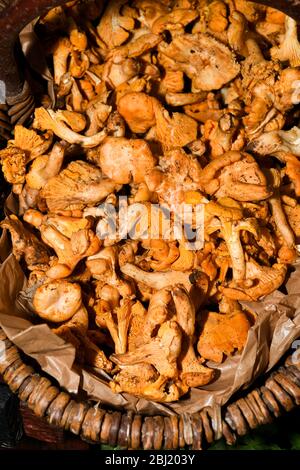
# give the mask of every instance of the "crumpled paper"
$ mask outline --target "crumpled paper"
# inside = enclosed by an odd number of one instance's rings
[[[48,93],[51,99],[52,105],[53,107],[55,103],[54,83],[52,74],[47,64],[45,53],[42,45],[38,37],[35,32],[35,27],[39,20],[39,18],[36,18],[24,27],[20,33],[19,38],[22,50],[27,62],[33,71],[47,82]]]

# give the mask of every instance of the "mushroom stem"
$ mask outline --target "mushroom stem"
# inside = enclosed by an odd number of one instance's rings
[[[71,144],[79,144],[86,148],[92,148],[98,146],[106,137],[107,133],[104,131],[98,133],[90,137],[84,136],[71,130],[59,117],[53,110],[41,108],[36,108],[35,114],[34,127],[43,130],[52,130],[57,136]]]
[[[250,232],[257,238],[259,238],[259,227],[255,218],[242,219],[243,215],[239,204],[231,198],[220,198],[217,203],[211,202],[206,205],[206,212],[218,218],[220,222],[214,223],[216,219],[213,219],[213,224],[206,230],[210,233],[220,230],[225,241],[231,258],[233,274],[233,279],[236,281],[240,281],[246,279],[246,265],[244,253],[240,237],[240,231],[244,230]]]
[[[128,263],[121,267],[121,272],[126,275],[132,278],[137,282],[145,284],[153,289],[159,290],[177,284],[183,284],[189,293],[192,287],[192,284],[190,280],[190,276],[193,272],[179,272],[175,271],[157,272],[146,272],[132,264]]]
[[[232,222],[223,222],[222,227],[222,234],[226,243],[231,259],[232,263],[233,279],[237,281],[245,279],[246,269],[246,265],[244,253],[240,238],[240,234],[238,230],[234,227]]]
[[[175,305],[177,318],[176,319],[181,328],[183,336],[182,341],[181,353],[179,357],[179,362],[181,370],[180,377],[184,385],[191,387],[197,387],[209,383],[214,375],[214,371],[202,365],[200,361],[197,359],[193,344],[195,329],[195,309],[193,304],[190,299],[188,294],[182,286],[178,285],[172,289],[172,295]]]
[[[267,62],[264,57],[259,46],[255,40],[253,39],[249,39],[245,42],[248,50],[248,54],[250,58],[251,56],[251,61],[253,65],[257,64],[261,64],[265,62]]]
[[[163,289],[158,291],[152,296],[150,301],[148,310],[144,320],[143,335],[143,341],[149,341],[152,337],[153,333],[157,328],[158,326],[162,324],[167,320],[170,315],[170,303],[172,299],[170,291],[167,289]]]
[[[122,354],[126,353],[127,349],[128,335],[128,330],[132,315],[132,303],[130,299],[124,299],[123,304],[117,309],[118,331],[118,349],[116,346],[116,353]]]
[[[269,204],[270,204],[273,217],[277,228],[281,234],[287,246],[291,248],[295,247],[295,239],[294,234],[287,221],[287,219],[282,206],[281,199],[278,189],[269,200]]]
[[[54,84],[59,85],[62,77],[67,71],[67,65],[69,56],[71,52],[71,44],[68,38],[60,38],[55,46],[53,56],[54,79]]]

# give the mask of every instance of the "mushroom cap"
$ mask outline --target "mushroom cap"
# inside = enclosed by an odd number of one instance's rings
[[[158,47],[160,55],[160,60],[167,60],[170,68],[183,71],[193,81],[193,91],[207,91],[219,89],[238,75],[240,67],[234,55],[228,47],[207,34],[200,33],[198,34],[185,34],[176,36],[170,44],[162,43]]]
[[[129,37],[129,31],[133,30],[135,24],[134,19],[122,14],[122,8],[127,1],[125,0],[116,0],[109,3],[106,8],[104,13],[97,27],[97,32],[100,38],[102,39],[109,49],[122,45]]]
[[[47,152],[50,147],[52,143],[52,138],[54,136],[50,133],[46,134],[43,136],[39,135],[36,131],[32,129],[28,129],[21,125],[16,125],[14,129],[14,138],[13,142],[14,146],[24,151],[28,159],[29,160],[33,159],[38,156],[42,155]]]
[[[205,312],[201,314],[201,332],[197,347],[199,353],[203,358],[217,362],[222,362],[224,354],[228,356],[233,355],[236,348],[240,352],[246,343],[249,327],[250,329],[250,324],[245,313],[238,310],[225,315],[223,314],[212,312]]]
[[[114,137],[108,137],[105,141],[100,150],[100,162],[103,173],[113,181],[119,184],[127,184],[132,182],[139,183],[143,182],[147,171],[149,171],[155,167],[156,161],[147,142],[141,139],[130,139]]]
[[[50,179],[41,191],[41,195],[45,199],[50,212],[56,212],[60,210],[67,210],[70,208],[82,209],[85,205],[93,205],[98,203],[104,199],[116,189],[116,183],[106,178],[104,178],[100,169],[83,161],[72,161],[67,167],[56,176]]]
[[[130,128],[132,132],[139,133],[144,133],[156,124],[155,113],[154,108],[156,101],[156,99],[144,93],[133,92],[125,94],[119,101],[118,104],[118,110],[120,114],[125,120]]]
[[[22,184],[25,182],[26,164],[26,157],[25,152],[17,147],[9,147],[0,151],[0,157],[2,166],[2,170],[6,181],[12,184]]]
[[[34,296],[33,303],[35,310],[40,317],[46,320],[56,323],[63,322],[71,319],[79,308],[82,302],[81,295],[81,290],[80,285],[64,281],[58,281],[56,280],[38,287]]]

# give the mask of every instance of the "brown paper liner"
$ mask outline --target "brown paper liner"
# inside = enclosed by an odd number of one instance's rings
[[[19,264],[10,252],[11,246],[5,230],[0,240],[0,320],[0,324],[11,341],[17,345],[24,353],[36,360],[43,370],[58,381],[61,386],[71,393],[77,394],[84,390],[91,399],[108,406],[151,415],[158,414],[165,415],[182,414],[184,419],[190,413],[194,413],[208,406],[213,408],[215,431],[221,437],[221,406],[225,404],[237,390],[246,388],[259,376],[273,367],[290,347],[295,339],[300,336],[300,261],[296,263],[295,268],[286,285],[287,295],[277,291],[260,302],[242,303],[257,315],[256,323],[251,327],[243,353],[226,359],[222,365],[207,364],[218,371],[216,380],[211,384],[200,389],[192,389],[187,397],[168,405],[156,403],[126,394],[114,394],[108,386],[109,376],[98,370],[82,370],[74,365],[75,355],[74,347],[55,335],[46,324],[36,324],[39,320],[32,310],[30,303],[22,294],[28,283]],[[53,80],[44,60],[37,62],[33,60],[36,55],[31,53],[35,47],[42,53],[34,29],[34,21],[21,32],[20,38],[23,50],[32,68],[48,81],[48,87],[52,100],[54,100]],[[14,199],[10,195],[6,205],[6,214],[18,211]]]
[[[41,369],[57,380],[60,385],[72,394],[84,390],[91,399],[112,407],[148,414],[160,414],[164,415],[194,413],[208,406],[214,408],[216,420],[219,415],[221,406],[225,404],[237,390],[248,387],[257,377],[274,366],[288,349],[296,338],[300,336],[300,262],[295,264],[295,270],[291,275],[286,285],[287,296],[278,291],[258,302],[243,303],[243,306],[255,313],[257,317],[255,324],[251,327],[243,353],[227,359],[220,365],[212,363],[207,364],[217,370],[217,379],[211,384],[200,389],[192,389],[187,397],[170,404],[160,404],[126,394],[114,394],[108,386],[109,376],[98,370],[84,370],[74,366],[75,352],[74,347],[55,335],[46,324],[37,324],[40,319],[32,311],[23,294],[27,281],[21,267],[11,253],[0,266],[0,324],[11,341],[17,345],[23,352],[37,361]],[[4,232],[0,242],[0,258],[4,260],[9,245]]]

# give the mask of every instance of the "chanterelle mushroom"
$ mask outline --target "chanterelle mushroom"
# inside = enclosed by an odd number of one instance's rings
[[[278,130],[265,133],[250,142],[249,146],[251,150],[261,155],[267,155],[269,154],[274,155],[279,154],[282,152],[289,152],[297,156],[300,156],[300,129],[294,125],[289,131]]]
[[[273,179],[274,192],[272,196],[268,201],[270,205],[275,224],[278,231],[281,235],[283,240],[283,244],[291,249],[295,248],[295,238],[292,230],[287,221],[282,205],[281,197],[279,188],[281,183],[281,179],[277,171],[273,169],[272,173]]]
[[[144,93],[140,93],[132,92],[124,95],[118,102],[118,110],[121,116],[124,118],[132,132],[137,133],[143,133],[147,132],[150,128],[156,124],[155,111],[156,99]]]
[[[232,199],[228,198],[221,198],[217,203],[213,202],[208,203],[205,208],[206,213],[216,217],[207,225],[206,230],[210,233],[214,233],[214,231],[220,230],[225,241],[232,261],[233,279],[236,281],[244,280],[246,275],[246,264],[242,244],[240,238],[240,231],[248,231],[253,234],[256,238],[259,238],[259,227],[256,219],[252,218],[246,219],[242,218],[242,214],[241,205]]]
[[[90,136],[94,135],[102,129],[110,116],[112,111],[112,107],[103,102],[107,100],[105,99],[101,96],[95,98],[89,102],[88,107],[87,105],[86,113],[89,119],[89,128],[85,132],[85,136]]]
[[[240,150],[244,148],[245,142],[245,133],[243,129],[239,129],[239,120],[229,113],[223,115],[218,121],[208,120],[205,123],[202,127],[204,141],[209,143],[212,158],[215,158],[231,150]]]
[[[246,132],[251,139],[256,138],[260,133],[284,128],[285,120],[285,113],[293,107],[297,98],[297,84],[300,77],[299,70],[292,68],[281,69],[278,63],[265,60],[263,55],[257,43],[252,39],[248,39],[246,42],[249,54],[242,67],[242,74],[243,78],[242,83],[244,91],[243,101],[245,102],[247,115],[243,119]]]
[[[42,189],[41,194],[46,201],[48,207],[51,212],[55,212],[70,209],[81,209],[85,207],[94,205],[102,201],[111,193],[120,187],[115,182],[107,178],[103,177],[102,172],[96,167],[83,161],[73,161],[62,171],[56,176],[50,179]]]
[[[202,365],[196,356],[193,344],[195,328],[195,309],[186,291],[182,286],[178,285],[171,290],[176,310],[176,320],[180,326],[183,334],[182,341],[182,345],[179,358],[179,363],[180,371],[179,376],[185,386],[194,387],[202,386],[210,382],[214,376],[214,371]]]
[[[26,157],[25,152],[20,149],[16,147],[8,147],[0,151],[0,155],[3,173],[6,181],[14,185],[19,185],[25,183],[26,167]]]
[[[71,144],[79,144],[86,148],[90,148],[98,146],[105,138],[107,134],[104,130],[92,136],[84,136],[80,134],[75,132],[67,126],[59,113],[49,109],[47,110],[44,108],[37,108],[35,112],[34,128],[42,130],[49,130],[62,139]]]
[[[163,402],[174,401],[179,398],[179,392],[171,394],[169,390],[164,390],[164,386],[167,380],[164,378],[161,384],[161,380],[159,374],[154,367],[146,363],[128,366],[121,367],[121,371],[114,376],[114,380],[110,382],[110,386],[113,391],[117,393],[124,392],[130,393],[137,396],[142,396],[154,401]]]
[[[167,68],[173,70],[182,70],[192,81],[192,91],[195,92],[203,90],[212,90],[219,89],[224,85],[236,77],[240,70],[240,67],[233,54],[225,45],[210,36],[206,34],[199,33],[197,34],[185,34],[175,37],[170,44],[165,43],[161,43],[158,47],[160,53],[159,58],[162,64]]]
[[[132,306],[133,302],[129,299],[124,299],[119,307],[115,308],[114,312],[108,310],[96,316],[96,323],[108,329],[113,340],[115,345],[115,350],[116,354],[122,354],[126,353],[127,349],[128,339],[128,332],[131,319],[132,315]],[[114,319],[113,313],[115,314],[117,322]]]
[[[154,168],[156,160],[152,153],[150,148],[146,141],[139,139],[130,139],[114,137],[108,137],[98,151],[99,159],[99,165],[106,176],[116,183],[121,184],[127,184],[132,182],[137,183],[143,182],[147,172]]]
[[[199,353],[203,358],[217,362],[222,362],[224,355],[232,355],[235,350],[240,351],[242,350],[246,342],[250,324],[245,313],[237,305],[234,311],[227,314],[223,314],[212,312],[203,312],[200,316],[200,335],[197,347]]]
[[[56,323],[64,322],[70,320],[80,307],[82,302],[81,295],[81,287],[77,284],[71,283],[64,281],[53,281],[37,288],[33,300],[33,305],[38,315],[42,318],[51,322]]]
[[[74,336],[78,341],[78,337],[86,335],[88,330],[88,313],[86,309],[82,303],[79,308],[71,318],[71,319],[54,329],[53,328],[53,332],[58,335],[63,337],[70,334]]]
[[[253,286],[243,288],[234,285],[222,288],[221,289],[224,295],[229,298],[234,300],[255,301],[273,292],[283,284],[287,271],[286,265],[282,264],[274,264],[272,267],[262,266],[252,259],[246,263],[246,279],[253,281]]]
[[[154,5],[153,0],[134,0],[134,6],[138,9],[139,13],[139,17],[138,18],[141,23],[148,28],[151,29],[156,20],[168,13],[168,7],[165,1],[158,0]]]
[[[177,205],[186,202],[187,204],[186,198],[189,192],[198,190],[200,186],[201,176],[201,167],[197,159],[191,155],[186,153],[183,149],[174,149],[165,153],[159,160],[159,167],[155,168],[147,173],[145,176],[145,181],[150,191],[156,192],[162,202],[166,202],[171,207],[177,208]],[[199,203],[202,200],[201,193],[198,193]]]
[[[285,25],[285,35],[280,45],[271,49],[271,54],[273,59],[277,59],[284,62],[289,60],[291,67],[296,67],[300,65],[300,44],[298,40],[297,29],[297,22],[289,16],[286,16]]]
[[[68,67],[68,59],[71,53],[72,48],[69,39],[63,37],[58,39],[54,46],[53,55],[54,78],[54,82],[56,85],[60,85],[61,80],[63,76],[67,71]]]
[[[216,197],[222,197],[227,196],[240,201],[257,201],[267,199],[271,193],[267,186],[266,178],[253,157],[248,154],[234,151],[231,151],[215,159],[204,168],[200,177],[200,183],[207,193]]]
[[[156,34],[148,33],[148,29],[144,30],[142,29],[138,31],[135,30],[134,35],[131,42],[122,47],[117,50],[125,55],[126,54],[129,58],[133,58],[142,56],[149,51],[154,48],[162,41],[162,37]]]
[[[172,298],[171,293],[169,289],[163,289],[158,291],[152,296],[150,301],[148,310],[145,315],[143,323],[141,333],[140,331],[141,337],[136,339],[136,345],[139,340],[141,346],[144,342],[148,342],[152,338],[155,331],[159,326],[172,317],[172,313],[174,313],[174,307],[172,311]]]
[[[73,271],[80,260],[93,255],[99,251],[101,247],[101,242],[89,227],[81,227],[81,222],[72,224],[72,218],[69,222],[58,219],[57,224],[49,218],[38,217],[38,211],[27,211],[24,217],[25,220],[35,226],[40,230],[42,239],[44,243],[54,249],[58,258],[57,264],[53,265],[47,272],[47,276],[53,279],[61,279],[69,276]]]
[[[118,248],[115,246],[110,246],[101,250],[93,256],[88,257],[86,264],[87,267],[90,271],[94,279],[98,280],[98,286],[101,290],[101,298],[110,304],[111,309],[119,305],[119,301],[121,296],[125,298],[131,298],[134,293],[134,289],[131,283],[123,279],[118,270]],[[107,290],[104,295],[103,290]],[[107,291],[109,286],[109,294]],[[106,298],[107,295],[109,299]]]
[[[176,378],[177,372],[177,361],[181,348],[181,331],[178,324],[174,321],[167,321],[159,328],[157,336],[144,345],[139,347],[135,351],[124,354],[113,354],[111,357],[112,361],[121,366],[147,363],[154,366],[161,375],[167,378]]]
[[[140,70],[138,61],[133,58],[124,57],[121,53],[120,55],[116,54],[111,57],[105,64],[103,72],[103,78],[111,87],[116,88],[126,83],[130,80],[137,76]]]
[[[18,261],[24,256],[27,265],[30,270],[39,269],[47,269],[50,258],[47,248],[32,232],[30,232],[16,216],[12,215],[0,223],[3,229],[8,229],[12,237],[13,253]]]
[[[156,272],[147,272],[129,263],[128,263],[121,267],[121,272],[126,275],[134,279],[135,281],[143,283],[154,289],[158,290],[177,284],[181,284],[185,286],[188,292],[192,289],[192,284],[190,279],[192,272],[184,272],[184,273],[176,271]]]
[[[97,31],[101,39],[102,39],[109,49],[113,49],[113,48],[122,44],[128,39],[129,35],[129,31],[134,30],[134,19],[127,16],[123,16],[121,12],[122,7],[127,3],[127,0],[112,0],[106,7],[106,9],[103,15],[97,28]]]
[[[47,225],[51,226],[56,229],[66,237],[71,238],[73,234],[80,230],[89,229],[91,228],[91,222],[88,218],[82,217],[76,217],[48,214],[50,215],[44,215],[37,210],[27,210],[23,217],[25,221],[37,228],[39,228],[43,225]]]
[[[160,105],[155,105],[156,130],[157,138],[165,149],[168,150],[179,147],[183,147],[197,139],[197,134],[198,126],[196,121],[192,118],[182,113],[173,113],[171,117],[166,109],[165,109]]]
[[[264,156],[275,156],[282,163],[286,164],[284,171],[286,175],[291,181],[293,185],[295,193],[298,197],[300,194],[300,163],[298,157],[300,154],[298,139],[299,130],[296,126],[289,131],[277,131],[263,134],[252,142],[249,147],[257,153]]]
[[[16,125],[14,132],[14,139],[10,141],[8,147],[1,150],[0,153],[1,164],[5,179],[10,183],[14,185],[22,185],[25,181],[26,165],[32,160],[46,152],[52,143],[52,136],[43,137],[39,135],[33,130],[29,130],[20,125]]]
[[[296,203],[295,205],[284,204],[283,208],[284,212],[285,213],[288,220],[289,224],[293,231],[296,237],[299,238],[300,236],[300,205]]]
[[[85,116],[81,113],[73,111],[65,110],[57,110],[56,115],[59,119],[60,120],[68,125],[72,130],[72,131],[80,133],[81,132],[85,129],[87,122]]]
[[[245,35],[247,26],[247,22],[245,16],[239,12],[234,10],[231,15],[230,20],[230,24],[227,32],[228,40],[229,44],[233,50],[246,57],[248,51],[245,42]]]
[[[184,30],[184,27],[195,20],[197,18],[198,14],[197,10],[194,10],[186,8],[177,8],[171,12],[165,15],[160,16],[152,25],[152,32],[155,34],[161,34],[164,30],[175,31],[179,33]]]
[[[58,143],[56,143],[53,148],[49,155],[45,155],[37,157],[33,162],[29,171],[26,176],[26,182],[29,188],[38,190],[42,189],[51,178],[57,176],[59,173],[63,162],[65,150],[64,146]]]
[[[41,155],[45,154],[51,146],[53,138],[53,133],[49,132],[43,135],[39,135],[34,129],[27,129],[21,125],[17,125],[14,129],[14,139],[9,142],[9,146],[16,147],[20,149],[25,152],[26,157],[26,161],[28,162]]]

